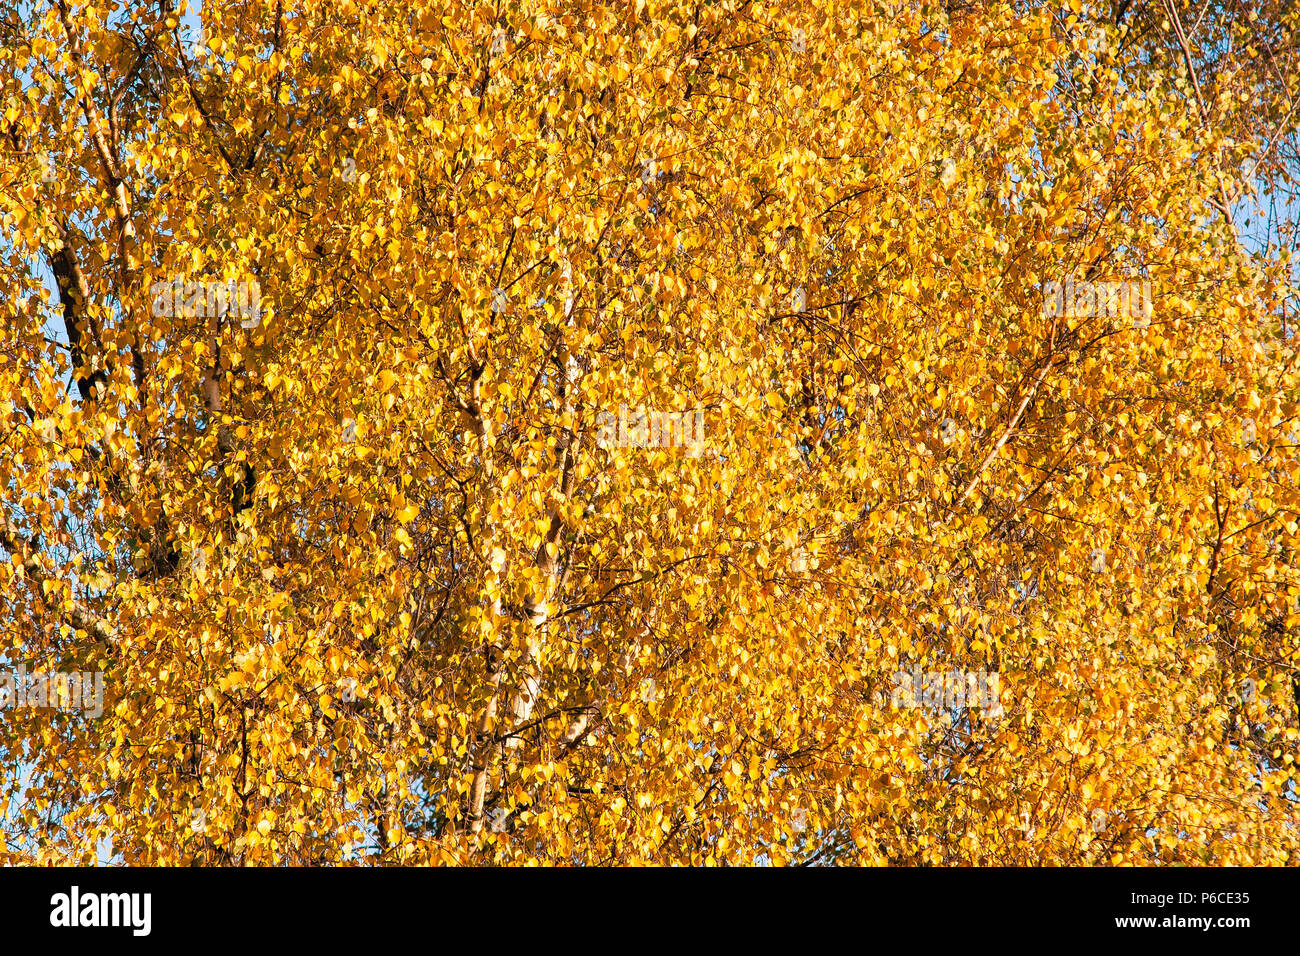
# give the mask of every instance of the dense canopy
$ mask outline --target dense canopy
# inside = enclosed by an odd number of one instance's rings
[[[103,709],[25,705],[13,680],[0,719],[0,863],[257,864],[409,863],[1300,864],[1297,752],[1300,687],[1300,426],[1291,223],[1279,213],[1295,172],[1297,7],[1287,2],[857,3],[261,0],[24,2],[0,8],[0,671],[102,675]]]

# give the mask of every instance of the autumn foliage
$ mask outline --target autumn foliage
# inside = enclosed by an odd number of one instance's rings
[[[1257,244],[1242,231],[1253,191],[1286,189],[1300,75],[1290,50],[1300,15],[1286,3],[776,3],[211,0],[186,13],[179,2],[38,1],[0,7],[0,670],[103,672],[102,716],[38,706],[0,709],[0,863],[257,864],[438,863],[1299,864],[1300,395],[1290,231]],[[1151,311],[1053,308],[1045,289],[1064,284],[1149,283]]]

